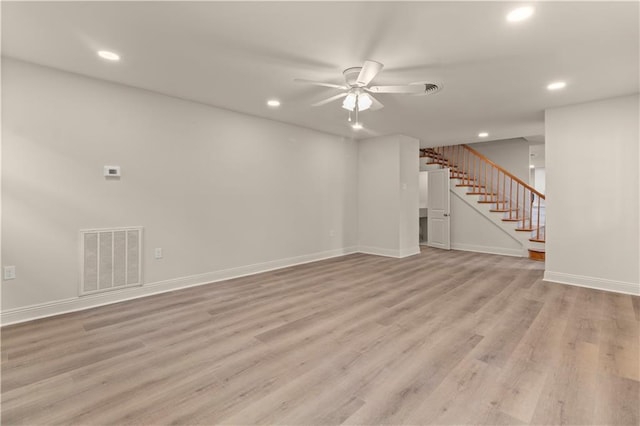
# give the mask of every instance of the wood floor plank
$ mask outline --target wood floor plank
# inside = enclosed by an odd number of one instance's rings
[[[477,404],[478,398],[488,387],[492,386],[495,378],[500,372],[500,368],[491,365],[477,360],[472,356],[468,356],[461,362],[429,396],[422,400],[420,404],[410,415],[407,420],[407,424],[473,424],[475,420],[479,418],[492,408],[489,404]]]
[[[536,408],[532,421],[535,424],[590,424],[593,420],[594,409],[596,398],[596,385],[597,371],[593,366],[597,364],[598,349],[596,345],[584,342],[578,342],[574,345],[566,344],[570,347],[565,351],[561,361],[563,368],[552,371],[548,374],[546,384]]]
[[[547,380],[548,371],[542,371],[532,363],[517,359],[513,359],[506,365],[496,377],[494,385],[489,387],[485,390],[485,397],[490,405],[504,413],[526,424],[530,423]]]
[[[632,303],[634,311],[634,313],[636,321],[640,321],[640,298],[634,297],[632,297]]]
[[[139,340],[128,340],[114,343],[100,347],[93,345],[81,353],[73,353],[47,360],[42,360],[39,362],[25,364],[21,361],[15,364],[8,360],[3,366],[2,373],[2,391],[6,392],[24,385],[42,380],[77,369],[90,364],[141,348],[144,346]]]
[[[551,283],[542,280],[544,264],[521,258],[423,248],[421,254],[401,259],[355,254],[263,273],[2,328],[2,357],[1,422],[8,425],[27,424],[155,425],[168,424],[294,424],[317,425],[352,424],[587,424],[637,425],[639,420],[640,377],[639,368],[640,298]]]
[[[361,424],[379,424],[384,423],[403,424],[411,414],[420,404],[423,398],[429,395],[445,378],[456,365],[482,340],[482,336],[474,335],[466,337],[458,335],[446,340],[432,350],[427,343],[416,349],[406,363],[411,368],[407,368],[392,377],[386,377],[384,382],[369,394],[364,394],[365,405],[346,421],[350,423]]]
[[[543,305],[541,302],[524,299],[515,302],[515,306],[503,315],[498,322],[494,324],[494,329],[490,334],[474,351],[478,360],[501,367],[504,366],[517,346],[524,336],[539,313]]]
[[[597,424],[618,425],[636,425],[640,424],[640,382],[607,374],[600,374],[598,377],[597,396],[595,400],[594,415],[593,423]]]

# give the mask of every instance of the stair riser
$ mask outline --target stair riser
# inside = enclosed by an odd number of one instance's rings
[[[546,253],[542,252],[529,251],[529,258],[536,261],[540,261],[544,262],[545,260],[545,254]]]

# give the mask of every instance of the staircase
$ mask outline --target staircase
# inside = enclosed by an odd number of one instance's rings
[[[421,149],[419,157],[428,159],[426,164],[450,169],[451,183],[451,190],[467,201],[472,207],[520,241],[526,250],[523,254],[534,260],[545,261],[545,196],[468,145],[456,145]]]

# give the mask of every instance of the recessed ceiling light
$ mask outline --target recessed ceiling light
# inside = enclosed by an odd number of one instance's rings
[[[489,136],[490,135],[486,132],[480,132],[478,135],[478,137],[483,138],[485,138]]]
[[[118,61],[120,60],[120,56],[114,52],[102,50],[97,52],[98,55],[102,58],[111,61]]]
[[[352,127],[355,130],[359,130],[363,128],[362,124],[357,122],[353,124]]]
[[[536,167],[534,165],[530,165],[529,167],[530,169],[534,169]]]
[[[272,99],[267,101],[267,105],[271,107],[279,107],[281,105],[280,101],[279,101],[275,99]]]
[[[508,14],[506,18],[508,22],[517,22],[525,20],[529,18],[533,15],[534,11],[533,7],[525,6],[526,7],[521,7],[513,10]]]
[[[554,82],[548,85],[547,88],[549,90],[557,90],[562,89],[566,87],[566,83],[562,81],[557,81],[559,82]]]

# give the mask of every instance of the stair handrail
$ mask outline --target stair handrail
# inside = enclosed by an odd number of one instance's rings
[[[504,174],[508,176],[530,191],[535,194],[539,197],[544,200],[545,198],[544,194],[541,193],[531,186],[523,181],[519,178],[492,161],[482,154],[469,146],[465,144],[461,145],[467,150],[480,158],[484,161],[490,164],[499,170]]]

